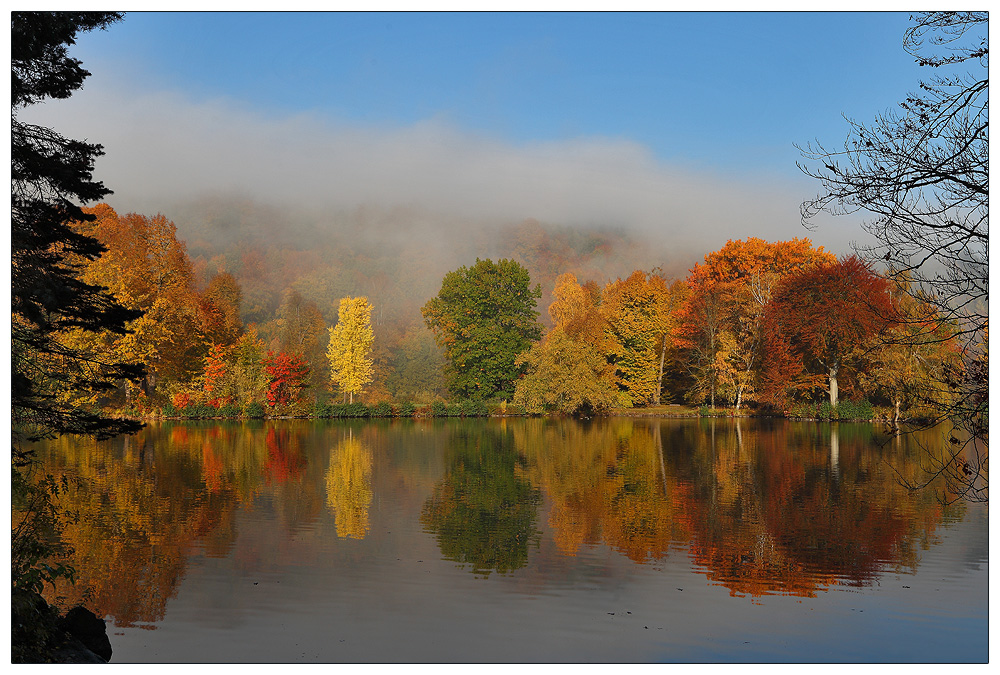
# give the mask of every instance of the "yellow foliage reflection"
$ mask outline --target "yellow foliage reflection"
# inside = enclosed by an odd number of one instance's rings
[[[343,440],[331,451],[329,467],[326,472],[327,502],[335,517],[337,536],[345,538],[364,539],[369,529],[369,509],[373,496],[371,484],[372,472],[372,453],[353,434]]]
[[[647,424],[620,419],[584,424],[569,420],[552,421],[528,420],[514,429],[515,445],[528,459],[531,478],[543,488],[553,503],[548,521],[554,532],[555,543],[563,554],[575,555],[581,546],[605,543],[615,548],[631,559],[640,562],[665,556],[672,543],[686,540],[688,536],[677,517],[670,477],[665,472],[658,437]]]

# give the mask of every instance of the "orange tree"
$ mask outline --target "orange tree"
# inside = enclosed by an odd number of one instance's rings
[[[704,264],[695,264],[686,281],[690,292],[677,314],[676,342],[681,349],[694,384],[688,398],[698,401],[708,399],[714,408],[717,393],[734,400],[738,409],[744,400],[756,398],[759,382],[763,313],[775,286],[784,276],[808,269],[822,263],[834,263],[836,258],[821,247],[815,248],[807,238],[772,243],[755,237],[729,242],[721,249],[706,255]]]

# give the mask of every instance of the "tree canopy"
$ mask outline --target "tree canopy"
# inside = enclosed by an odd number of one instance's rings
[[[445,275],[438,295],[427,302],[422,309],[426,325],[432,330],[448,361],[449,390],[454,394],[468,398],[483,400],[495,397],[510,399],[514,392],[515,381],[524,371],[524,365],[515,364],[515,359],[541,337],[542,328],[537,319],[536,301],[541,295],[540,286],[531,287],[528,271],[515,261],[502,259],[497,262],[477,259],[475,265],[458,269]]]
[[[855,255],[832,264],[822,265],[786,277],[776,288],[764,316],[764,335],[769,355],[765,376],[765,386],[772,401],[780,402],[793,391],[811,391],[826,384],[831,407],[838,405],[840,369],[868,356],[874,341],[896,323],[886,280],[874,273]]]
[[[349,395],[352,403],[354,395],[360,393],[363,386],[371,381],[373,364],[370,353],[374,339],[374,333],[370,323],[372,308],[366,297],[340,299],[337,324],[330,329],[330,338],[328,352],[333,384]]]

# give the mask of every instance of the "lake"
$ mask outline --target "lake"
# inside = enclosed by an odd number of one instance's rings
[[[615,418],[590,421],[509,418],[480,420],[305,421],[154,423],[138,435],[101,442],[63,438],[37,446],[45,471],[70,480],[60,505],[68,512],[62,536],[73,548],[78,581],[45,592],[63,605],[81,603],[107,618],[114,662],[984,662],[988,660],[988,506],[961,502],[944,506],[933,488],[912,493],[900,486],[899,477],[919,479],[927,447],[942,447],[938,435],[883,437],[874,425],[773,420]]]

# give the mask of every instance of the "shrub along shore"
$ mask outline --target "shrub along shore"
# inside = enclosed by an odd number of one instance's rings
[[[449,403],[440,400],[427,404],[381,402],[370,406],[364,403],[317,403],[312,406],[266,406],[261,403],[252,403],[243,408],[231,405],[216,407],[205,404],[192,404],[182,408],[169,404],[151,414],[143,416],[147,419],[190,420],[203,419],[313,419],[470,418],[553,416],[529,413],[522,407],[502,401],[490,402],[471,400]],[[659,417],[663,418],[724,417],[776,417],[797,420],[816,420],[871,421],[892,420],[891,411],[876,410],[868,400],[855,401],[843,400],[834,408],[828,402],[793,405],[788,411],[700,407],[696,408],[675,404],[633,408],[619,408],[582,417]]]

